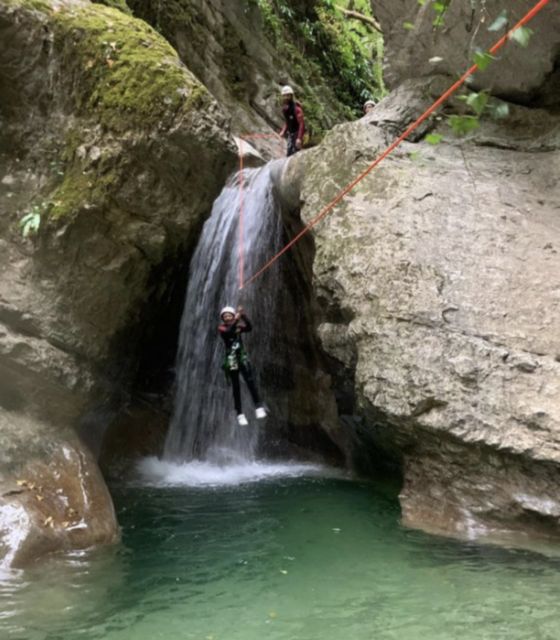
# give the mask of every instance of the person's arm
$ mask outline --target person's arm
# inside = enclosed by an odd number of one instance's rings
[[[286,113],[286,108],[283,104],[282,109],[282,116],[284,120],[284,123],[280,132],[279,133],[280,137],[285,138],[288,130],[288,123]]]
[[[235,317],[235,321],[240,323],[237,326],[239,332],[248,332],[252,330],[252,325],[249,319],[244,312],[243,307],[239,306]]]
[[[298,105],[296,105],[295,113],[296,119],[298,123],[298,130],[296,142],[296,147],[301,148],[303,142],[303,138],[305,130],[305,126],[303,109]]]
[[[243,322],[239,325],[241,333],[242,332],[248,332],[252,331],[252,324],[247,316],[244,313],[240,313],[240,318]]]

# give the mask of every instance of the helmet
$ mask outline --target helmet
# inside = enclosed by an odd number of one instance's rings
[[[295,93],[294,92],[291,86],[287,85],[284,85],[281,90],[281,95],[283,96],[288,95],[292,95]]]
[[[375,101],[371,100],[368,100],[364,103],[363,108],[365,109],[369,106],[375,107],[376,105]]]
[[[230,306],[226,306],[221,310],[220,314],[220,318],[222,318],[224,314],[229,313],[233,315],[235,315],[236,312],[234,308]]]

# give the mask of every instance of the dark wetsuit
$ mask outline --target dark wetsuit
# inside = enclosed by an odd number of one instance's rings
[[[285,124],[280,134],[283,137],[287,137],[287,156],[291,156],[298,151],[296,144],[297,139],[303,141],[305,127],[303,109],[299,103],[293,100],[283,105],[282,108]]]
[[[240,372],[245,381],[256,406],[260,405],[260,400],[249,361],[242,343],[241,334],[252,330],[252,326],[247,316],[242,314],[240,319],[228,325],[224,323],[219,325],[218,330],[225,344],[226,353],[224,363],[224,368],[231,381],[233,390],[234,403],[237,414],[241,414],[242,410],[239,377]]]

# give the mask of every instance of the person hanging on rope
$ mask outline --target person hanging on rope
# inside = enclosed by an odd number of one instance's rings
[[[294,154],[302,148],[303,138],[305,130],[304,115],[302,107],[300,103],[295,101],[293,89],[288,84],[282,88],[281,92],[283,104],[282,109],[285,123],[279,135],[287,138],[287,155],[288,157]]]
[[[257,419],[264,419],[267,414],[261,402],[253,375],[252,369],[242,342],[241,334],[252,330],[252,324],[243,311],[242,307],[238,307],[237,313],[232,306],[225,306],[220,313],[221,323],[218,328],[219,333],[224,341],[226,351],[223,367],[229,380],[232,385],[234,404],[239,425],[248,426],[248,421],[242,409],[239,376],[240,372],[247,385],[256,408],[255,413]]]

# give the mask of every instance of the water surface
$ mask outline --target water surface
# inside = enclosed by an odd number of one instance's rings
[[[533,553],[450,541],[401,528],[395,492],[390,488],[333,477],[320,477],[318,469],[275,466],[270,471],[253,469],[253,483],[248,469],[236,479],[233,471],[226,485],[219,485],[220,470],[177,468],[155,472],[149,461],[143,472],[153,474],[150,484],[116,488],[114,495],[123,531],[123,543],[118,548],[55,557],[23,572],[4,573],[0,578],[0,637],[33,640],[154,640],[158,639],[235,640],[342,640],[460,640],[551,640],[559,638],[560,560]]]

